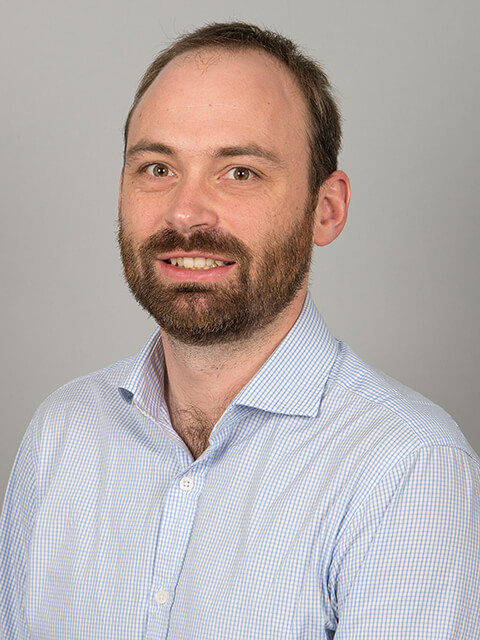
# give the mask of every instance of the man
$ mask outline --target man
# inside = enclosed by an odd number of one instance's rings
[[[451,419],[432,403],[364,364],[348,347],[331,336],[306,291],[312,244],[323,246],[335,239],[345,224],[350,194],[349,178],[336,167],[340,136],[339,116],[325,74],[287,39],[251,25],[211,25],[184,37],[157,58],[140,84],[125,130],[125,157],[119,197],[120,245],[126,278],[136,298],[161,326],[138,356],[64,386],[40,407],[25,436],[9,486],[2,521],[2,626],[5,638],[80,639],[116,638],[223,639],[470,639],[480,637],[480,463]]]

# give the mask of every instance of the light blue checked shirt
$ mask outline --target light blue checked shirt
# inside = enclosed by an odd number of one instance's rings
[[[164,364],[160,333],[155,333],[140,355],[63,386],[39,408],[26,434],[13,471],[3,511],[1,538],[1,626],[4,638],[44,640],[143,640],[390,640],[479,640],[480,634],[480,463],[449,416],[431,402],[364,364],[346,345],[332,338],[309,297],[301,315],[288,336],[228,408],[212,432],[208,449],[195,462],[171,426],[162,391]]]

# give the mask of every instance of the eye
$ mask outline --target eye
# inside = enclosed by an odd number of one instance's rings
[[[160,163],[149,164],[145,169],[146,173],[154,177],[166,177],[173,174],[166,164]]]
[[[245,181],[250,179],[255,176],[254,172],[248,168],[242,167],[234,167],[228,171],[227,175],[235,180],[240,181]]]

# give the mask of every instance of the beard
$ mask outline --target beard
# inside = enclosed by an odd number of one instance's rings
[[[216,230],[196,231],[186,236],[173,229],[166,229],[151,236],[136,249],[120,220],[118,236],[125,278],[133,295],[142,307],[147,310],[166,333],[185,344],[198,345],[213,345],[241,340],[266,327],[290,304],[301,287],[309,270],[313,245],[314,214],[307,211],[287,234],[272,233],[265,244],[261,255],[253,256],[251,250],[239,239]],[[236,278],[224,283],[170,283],[162,281],[155,270],[157,256],[174,250],[222,255],[237,263]]]

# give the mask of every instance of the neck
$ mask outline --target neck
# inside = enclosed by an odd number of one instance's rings
[[[214,426],[230,403],[266,361],[291,329],[301,310],[306,292],[302,292],[288,308],[266,327],[247,338],[233,342],[203,346],[199,346],[182,343],[163,332],[163,342],[166,366],[165,395],[173,427],[182,438],[196,459],[208,446],[208,438]]]

